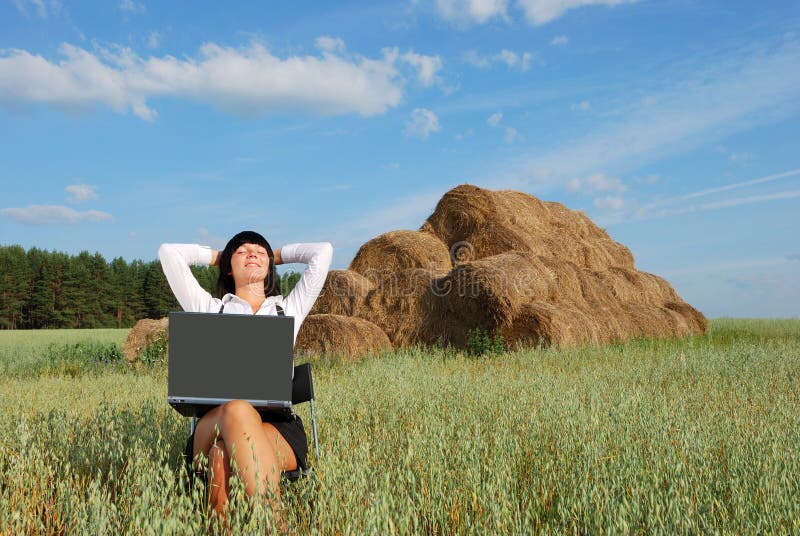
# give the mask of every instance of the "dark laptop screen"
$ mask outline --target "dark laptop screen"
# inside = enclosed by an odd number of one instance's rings
[[[293,367],[293,316],[264,316],[181,312],[171,313],[169,318],[168,375],[168,395],[195,398],[219,398],[257,400],[291,400],[291,378]]]

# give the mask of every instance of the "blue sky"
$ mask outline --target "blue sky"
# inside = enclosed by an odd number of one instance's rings
[[[0,243],[72,252],[98,251],[106,257],[153,259],[161,242],[199,242],[221,247],[229,236],[242,229],[258,229],[276,246],[297,241],[331,241],[335,246],[334,268],[346,268],[361,243],[388,230],[418,228],[444,192],[462,182],[495,189],[517,189],[582,210],[633,252],[639,269],[665,276],[685,299],[709,316],[800,317],[800,3],[795,1],[443,0],[392,2],[240,2],[220,8],[217,2],[71,2],[67,0],[0,0]]]

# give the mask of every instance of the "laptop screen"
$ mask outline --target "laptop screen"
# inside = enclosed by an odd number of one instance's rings
[[[202,400],[207,399],[263,401],[266,408],[276,402],[290,402],[293,364],[293,336],[294,318],[287,316],[270,316],[175,312],[169,314],[168,381],[168,395],[171,404],[180,399],[203,405]]]

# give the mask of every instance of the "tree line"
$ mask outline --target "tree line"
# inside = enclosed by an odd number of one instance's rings
[[[128,262],[119,256],[108,263],[100,253],[90,254],[87,250],[75,255],[33,248],[26,251],[20,245],[0,246],[0,329],[77,328],[128,328],[141,318],[163,318],[170,311],[181,310],[163,274],[160,262],[135,260]],[[218,276],[217,267],[192,266],[191,270],[201,286],[213,294]],[[299,273],[288,271],[281,278],[281,291],[286,296],[300,277]]]

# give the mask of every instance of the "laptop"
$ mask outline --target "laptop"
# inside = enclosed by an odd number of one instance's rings
[[[287,316],[170,312],[169,317],[168,368],[168,403],[184,416],[194,416],[234,399],[242,399],[251,403],[257,410],[280,413],[289,418],[292,414],[293,337],[294,329],[294,317]]]

